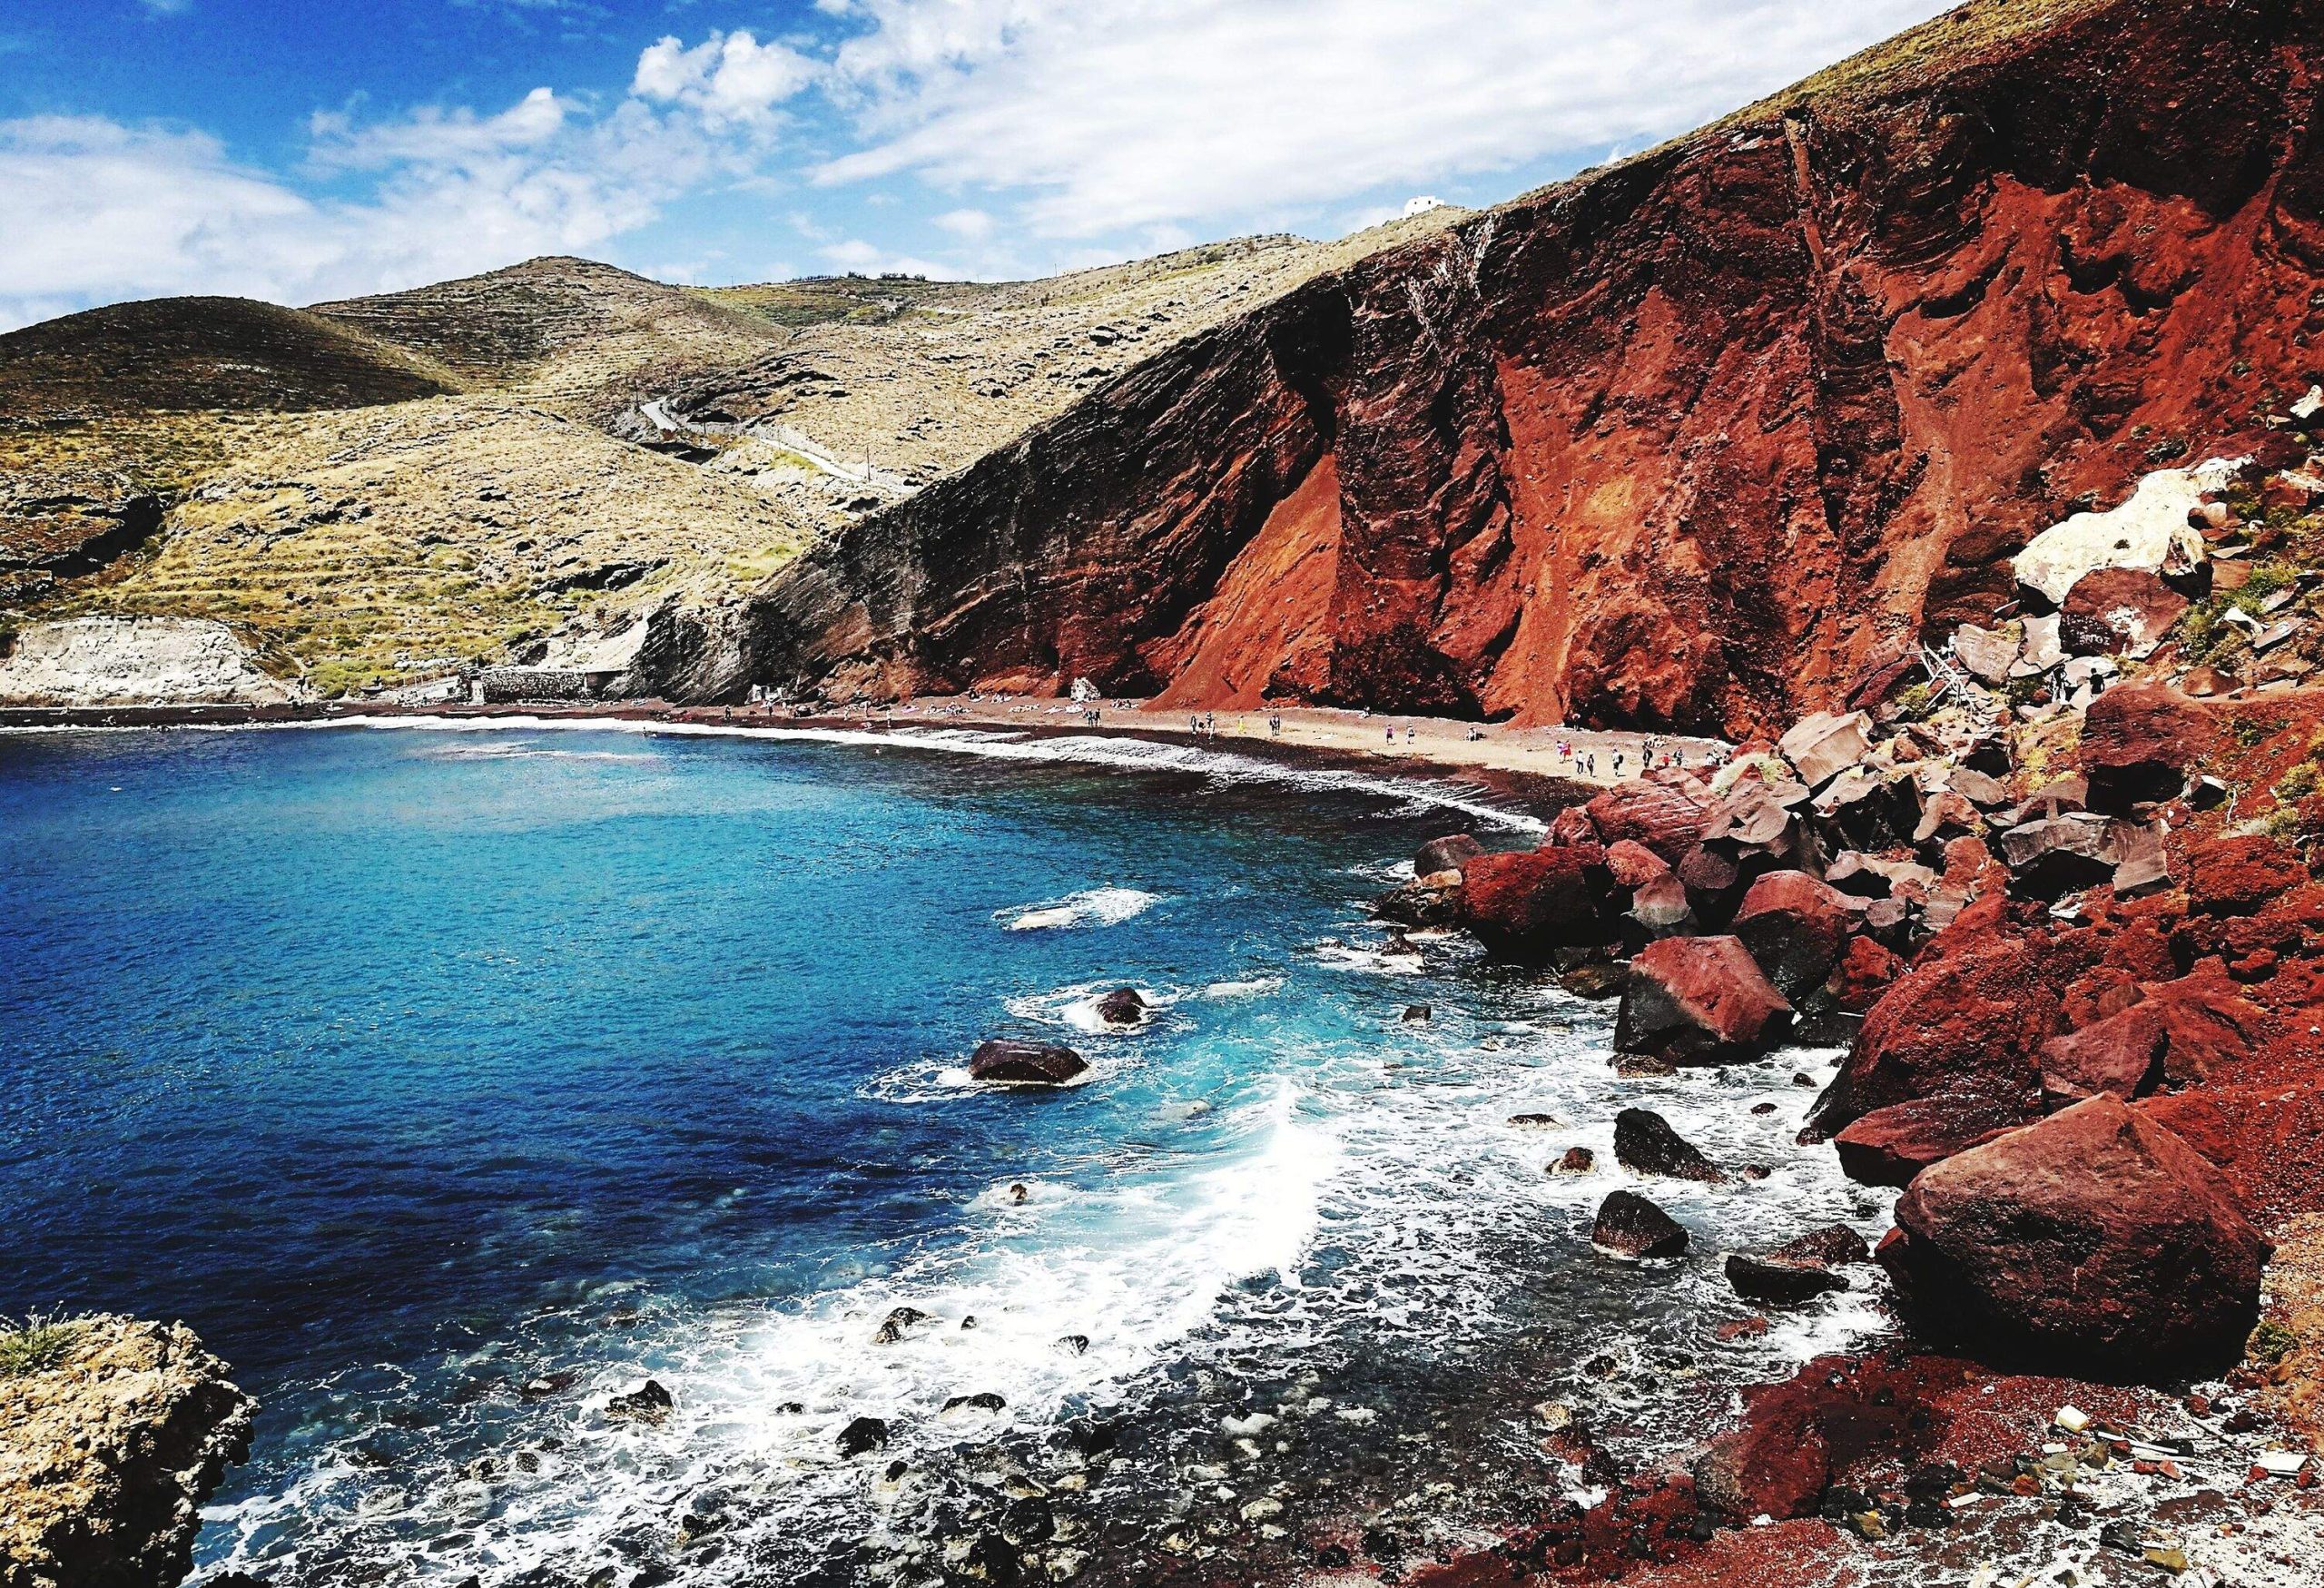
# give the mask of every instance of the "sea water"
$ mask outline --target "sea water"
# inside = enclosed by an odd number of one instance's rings
[[[1840,1217],[1876,1232],[1885,1211],[1788,1140],[1831,1054],[1654,1080],[1618,1080],[1608,1063],[1611,1012],[1443,938],[1400,957],[1364,909],[1425,837],[1472,829],[1495,845],[1534,843],[1539,815],[1446,787],[1132,742],[978,735],[780,736],[474,725],[0,735],[0,1311],[65,1308],[186,1319],[262,1404],[253,1453],[206,1510],[197,1564],[283,1583],[933,1580],[941,1538],[1027,1493],[1091,1507],[1080,1553],[1278,1548],[1450,1476],[1487,1524],[1499,1473],[1576,1489],[1526,1422],[1542,1383],[1572,1369],[1600,1419],[1676,1441],[1727,1402],[1713,1353],[1758,1352],[1766,1369],[1875,1326],[1860,1297],[1820,1302],[1762,1339],[1717,1345],[1715,1325],[1744,1314],[1708,1261],[1648,1271],[1590,1250],[1590,1214],[1624,1176],[1609,1150],[1617,1108],[1656,1107],[1717,1159],[1768,1167],[1766,1179],[1650,1188],[1711,1255]],[[1045,1095],[975,1087],[966,1056],[996,1034],[1071,1043],[1091,1062],[1079,1083]],[[1126,985],[1154,1006],[1135,1031],[1107,1029],[1094,1001]],[[655,1422],[608,1414],[649,1376],[675,1404]],[[838,1435],[863,1416],[886,1425],[885,1446],[848,1460]],[[1574,1143],[1597,1150],[1590,1175],[1544,1173]]]

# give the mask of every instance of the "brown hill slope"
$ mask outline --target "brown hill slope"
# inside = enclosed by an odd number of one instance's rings
[[[458,385],[444,368],[409,350],[314,314],[244,299],[192,296],[123,303],[73,314],[0,335],[0,417],[11,422],[50,424],[138,413],[261,409],[285,412],[352,408],[444,394]]]
[[[2218,451],[2254,439],[2261,409],[2309,381],[2324,191],[2311,126],[2320,8],[2290,0],[2228,6],[2194,0],[2007,0],[1965,7],[1712,128],[1358,263],[1135,368],[985,462],[854,527],[777,577],[758,603],[759,676],[845,695],[994,684],[1057,689],[1075,676],[1190,703],[1249,703],[1263,693],[1387,707],[1745,730],[1845,693],[1857,671],[1913,644],[1925,623],[1985,616],[2007,595],[2006,557],[2032,533],[2191,448]]]
[[[310,312],[441,361],[474,384],[540,395],[588,398],[608,385],[620,390],[643,370],[675,370],[747,358],[776,338],[771,326],[692,293],[593,261],[556,256],[537,258],[507,269],[390,294],[316,304]]]

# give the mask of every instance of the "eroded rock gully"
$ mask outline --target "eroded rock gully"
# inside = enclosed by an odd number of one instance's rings
[[[1984,619],[2010,594],[2009,553],[2076,508],[2119,501],[2136,478],[2194,444],[2235,451],[2323,312],[2309,302],[2324,246],[2324,182],[2309,127],[2319,17],[2311,5],[2098,0],[1969,8],[1712,128],[1363,261],[1133,369],[1020,441],[834,538],[758,597],[753,669],[763,682],[846,697],[982,686],[1062,690],[1075,678],[1177,704],[1246,707],[1264,695],[1456,715],[1751,732],[1830,704],[1931,630]]]

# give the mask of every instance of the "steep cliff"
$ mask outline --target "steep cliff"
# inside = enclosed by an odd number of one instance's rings
[[[1707,130],[1359,262],[1134,368],[980,465],[854,525],[774,578],[756,597],[753,645],[761,680],[848,696],[982,686],[1061,690],[1075,677],[1188,705],[1250,705],[1264,695],[1539,721],[1625,722],[1744,733],[1845,696],[1854,680],[1936,628],[1986,616],[2009,596],[2008,554],[2075,508],[2111,501],[2185,449],[2255,442],[2285,386],[2324,370],[2305,343],[2324,321],[2324,177],[2310,123],[2324,8],[2307,0],[1997,0],[1966,6]]]

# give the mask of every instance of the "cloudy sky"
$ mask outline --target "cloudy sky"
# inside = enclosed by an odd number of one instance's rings
[[[550,252],[579,252],[670,280],[723,283],[856,270],[989,277],[1039,274],[1256,230],[1335,235],[1391,214],[1415,193],[1486,204],[1693,125],[1945,7],[1925,0],[12,0],[0,10],[0,329],[108,301],[220,291],[294,303],[419,284]]]

